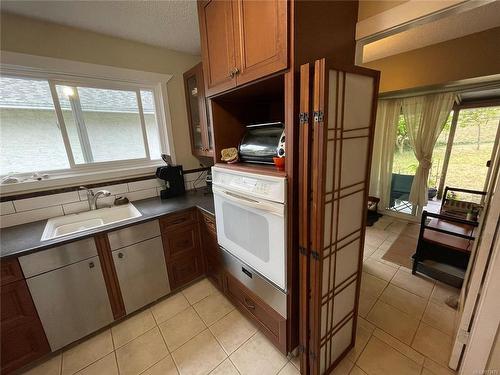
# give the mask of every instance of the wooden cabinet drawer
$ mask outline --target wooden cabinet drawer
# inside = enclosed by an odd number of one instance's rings
[[[0,263],[1,267],[0,280],[2,286],[10,283],[24,279],[23,273],[17,258],[12,259],[2,260]]]
[[[170,286],[172,290],[178,289],[193,280],[199,277],[203,274],[203,269],[202,265],[201,254],[200,253],[196,254],[189,254],[188,256],[177,259],[171,262],[167,263],[167,267]]]
[[[170,214],[161,218],[160,223],[161,232],[164,233],[168,232],[177,228],[180,226],[190,223],[194,223],[196,220],[195,213],[196,212],[192,209],[181,212],[172,214]]]
[[[226,292],[229,297],[233,299],[235,303],[239,306],[242,311],[259,323],[262,328],[264,333],[272,340],[273,340],[282,351],[286,350],[286,320],[266,304],[256,295],[228,273],[225,273],[226,285]]]
[[[25,280],[22,280],[2,286],[1,295],[1,372],[6,374],[15,370],[39,358],[50,351],[49,345],[34,305]]]
[[[163,235],[163,244],[165,252],[165,255],[167,262],[180,257],[186,256],[190,254],[199,252],[199,241],[200,241],[198,228],[196,224],[188,224],[177,228]]]

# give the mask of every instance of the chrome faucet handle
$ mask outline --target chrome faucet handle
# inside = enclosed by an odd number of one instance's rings
[[[99,194],[100,195],[104,195],[102,196],[109,197],[111,194],[111,192],[107,190],[100,190],[96,192],[95,195]]]
[[[89,189],[88,188],[84,186],[80,186],[79,189],[81,190],[85,190],[88,196],[92,196],[90,197],[94,196],[94,194],[93,190]]]

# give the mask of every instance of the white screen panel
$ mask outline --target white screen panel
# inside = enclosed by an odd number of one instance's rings
[[[365,213],[363,206],[364,190],[359,192],[340,199],[339,217],[338,228],[338,233],[339,239],[344,237],[356,230],[360,229],[362,222],[362,218]]]
[[[335,284],[336,286],[341,284],[346,280],[358,270],[359,250],[360,245],[360,241],[356,240],[343,248],[337,251],[336,256],[336,261]]]
[[[369,127],[370,125],[372,107],[373,89],[374,81],[372,77],[346,73],[344,117],[344,130]]]
[[[342,157],[341,180],[341,186],[344,187],[352,185],[364,181],[366,176],[366,171],[368,148],[368,137],[361,138],[345,139],[344,138],[342,146]]]

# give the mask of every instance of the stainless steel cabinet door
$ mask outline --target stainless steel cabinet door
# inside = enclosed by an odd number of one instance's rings
[[[27,283],[46,334],[52,351],[56,350],[97,330],[113,321],[113,316],[98,256],[27,279]]]
[[[168,278],[161,237],[157,237],[117,250],[113,252],[113,258],[127,314],[132,312],[151,302],[169,293],[170,289]]]

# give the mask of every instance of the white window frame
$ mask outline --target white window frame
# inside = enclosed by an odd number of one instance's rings
[[[150,160],[145,122],[140,94],[140,90],[153,92],[154,101],[161,151],[169,155],[174,163],[176,162],[172,134],[172,127],[168,102],[167,82],[171,79],[173,75],[147,72],[45,57],[8,52],[2,52],[2,59],[0,67],[0,75],[16,78],[27,78],[48,81],[54,103],[55,113],[61,129],[61,134],[64,142],[70,168],[57,170],[35,171],[50,174],[50,179],[39,181],[28,180],[18,183],[1,185],[0,190],[1,194],[9,194],[69,186],[74,184],[105,181],[110,178],[133,177],[150,174],[160,165],[164,165],[163,160]],[[57,94],[55,89],[56,85],[86,87],[132,91],[136,92],[138,102],[145,153],[145,158],[100,162],[94,162],[86,164],[75,164]],[[29,177],[34,172],[16,174],[16,177]]]

